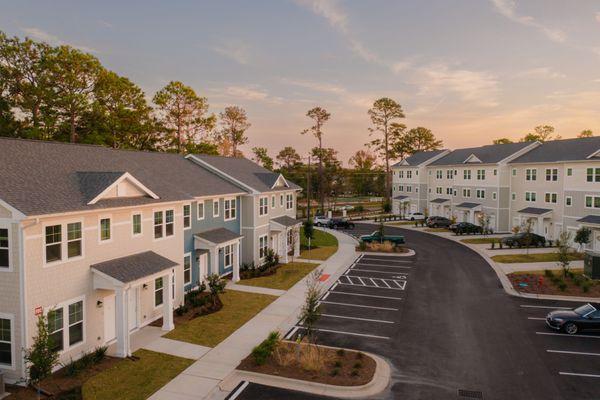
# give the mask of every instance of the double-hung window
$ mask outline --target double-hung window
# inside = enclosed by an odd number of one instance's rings
[[[158,211],[154,212],[154,237],[155,239],[162,238],[163,236],[163,212],[161,211]]]
[[[526,181],[536,181],[537,179],[537,169],[526,169]]]
[[[220,214],[220,200],[218,199],[214,199],[213,202],[213,217],[218,217]]]
[[[525,194],[525,201],[531,202],[535,202],[536,200],[536,192],[532,192],[526,191]]]
[[[587,182],[600,182],[600,168],[587,168],[586,174],[587,176]]]
[[[197,219],[199,220],[203,220],[204,218],[204,212],[205,208],[204,201],[199,201],[197,205]]]
[[[224,268],[228,268],[232,267],[233,263],[233,244],[229,244],[231,245],[226,245],[224,248]]]
[[[275,195],[272,195],[271,198],[271,208],[273,208],[274,209],[276,205],[276,199]]]
[[[46,262],[48,263],[61,260],[62,258],[62,225],[53,225],[45,227],[45,246]]]
[[[154,293],[154,303],[155,307],[157,307],[163,304],[163,287],[164,283],[163,281],[163,277],[160,277],[155,279]]]
[[[600,208],[600,196],[585,196],[585,207],[588,208]]]
[[[172,236],[174,233],[174,210],[166,210],[165,213],[165,236]]]
[[[191,273],[191,254],[186,254],[184,257],[183,268],[184,280],[184,284],[188,284],[191,283],[192,278]]]
[[[259,237],[259,258],[262,259],[267,255],[268,245],[268,240],[267,235],[264,235]]]
[[[446,174],[447,179],[453,179],[453,170],[448,170],[447,169]]]
[[[224,202],[224,217],[225,221],[227,221],[232,220],[236,218],[236,199],[234,198],[232,199],[225,199]]]
[[[49,311],[47,317],[48,331],[53,351],[60,351],[64,350],[64,315],[63,308],[61,307]]]
[[[470,198],[471,196],[471,191],[472,190],[463,188],[463,197],[466,198]]]
[[[436,179],[442,179],[443,175],[443,171],[441,170],[436,170]]]
[[[190,228],[191,226],[191,205],[188,204],[183,206],[183,221],[184,229]]]
[[[110,218],[104,218],[100,219],[100,240],[103,241],[107,241],[111,239],[111,222]]]
[[[571,207],[572,205],[572,196],[566,196],[565,199],[565,205]]]
[[[412,179],[412,170],[411,172],[410,170],[406,172],[406,175],[407,179]]]
[[[476,189],[476,198],[481,199],[485,199],[485,190],[483,189]]]
[[[286,197],[286,210],[291,210],[293,207],[293,195],[291,194],[287,194]]]
[[[132,232],[133,236],[141,235],[142,233],[142,215],[138,213],[139,214],[133,214],[132,217]]]
[[[407,192],[412,192],[412,186],[407,186],[406,189]]]
[[[463,176],[464,180],[471,180],[471,170],[469,170],[465,169],[463,172]]]
[[[68,305],[69,318],[68,316],[68,334],[69,346],[72,346],[83,341],[83,301],[79,301]]]
[[[284,205],[284,197],[282,193],[280,196],[280,207],[283,207]]]
[[[548,203],[557,203],[557,193],[550,193],[546,192],[545,195],[545,202]]]
[[[67,254],[68,258],[77,257],[82,255],[82,226],[81,222],[76,222],[67,224]]]
[[[0,365],[9,366],[13,366],[12,343],[12,320],[7,318],[0,318]]]
[[[8,229],[4,228],[0,228],[0,269],[5,268],[9,268],[10,255],[9,254],[9,244]]]
[[[549,168],[545,170],[545,177],[546,181],[557,181],[558,179],[558,169],[555,168],[551,169]]]
[[[485,180],[485,170],[483,169],[478,169],[477,172],[477,180]]]
[[[260,197],[259,202],[259,216],[263,216],[268,214],[268,197]]]

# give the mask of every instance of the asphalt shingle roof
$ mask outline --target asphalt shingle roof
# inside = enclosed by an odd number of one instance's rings
[[[580,138],[549,141],[544,143],[540,146],[511,161],[510,164],[519,163],[544,162],[575,161],[586,160],[593,153],[600,150],[600,137],[592,137],[588,138]],[[594,159],[600,161],[600,157]]]
[[[576,221],[579,222],[595,224],[599,224],[600,226],[600,215],[588,215]]]
[[[3,170],[0,176],[0,198],[26,215],[39,215],[72,211],[76,211],[193,199],[200,196],[221,195],[245,192],[235,185],[179,155],[169,153],[117,150],[99,146],[71,144],[56,142],[0,138],[0,158]],[[120,198],[100,201],[93,205],[86,204],[125,172],[129,173],[160,198],[156,200],[148,197]]]
[[[490,145],[478,147],[453,150],[453,151],[430,164],[431,166],[438,165],[456,165],[465,164],[465,160],[469,158],[469,156],[474,155],[484,164],[491,164],[499,162],[504,159],[532,144],[534,142],[521,142],[517,143]]]
[[[437,198],[435,199],[434,199],[429,202],[434,203],[435,203],[439,204],[444,203],[448,201],[449,201],[449,199],[443,198]]]
[[[548,209],[532,207],[528,207],[518,211],[518,213],[531,214],[538,215],[542,215],[552,211],[552,209]]]
[[[278,190],[301,189],[298,185],[286,179],[290,187],[288,188],[278,188],[272,189],[280,174],[268,170],[250,160],[243,158],[239,158],[208,155],[200,155],[193,156],[211,165],[211,166],[228,175],[259,192],[268,192]]]
[[[409,197],[404,195],[400,195],[393,198],[396,200],[403,200]]]
[[[446,151],[448,151],[444,149],[439,150],[427,151],[418,152],[404,159],[410,166],[417,166]],[[395,164],[392,167],[401,166],[401,162],[399,162]]]
[[[225,228],[217,228],[211,230],[195,234],[194,236],[205,240],[215,244],[219,244],[228,242],[242,237],[241,235],[230,230]]]
[[[271,220],[281,225],[286,227],[290,227],[295,226],[301,223],[302,222],[294,218],[287,216],[281,216],[279,217],[274,218]]]
[[[459,204],[455,207],[462,208],[466,208],[470,209],[475,208],[481,205],[480,203],[466,202],[464,202]]]
[[[177,263],[152,251],[148,251],[132,255],[114,259],[100,263],[91,265],[91,268],[107,275],[121,282],[126,283],[132,282],[142,278],[150,276],[178,265]]]

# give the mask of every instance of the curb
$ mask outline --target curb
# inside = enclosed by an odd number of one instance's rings
[[[241,382],[246,381],[286,389],[304,392],[319,395],[341,398],[357,398],[373,396],[380,393],[386,389],[389,384],[391,377],[391,369],[388,363],[382,358],[371,353],[363,352],[362,353],[372,358],[376,363],[376,369],[373,378],[369,383],[358,386],[339,386],[289,378],[278,376],[246,371],[238,370],[237,369],[218,385],[222,391],[233,391]],[[337,347],[321,346],[322,347],[337,349]]]
[[[592,297],[580,297],[555,295],[531,294],[518,292],[512,285],[506,274],[496,264],[491,258],[476,247],[460,241],[461,240],[456,240],[434,232],[430,232],[414,229],[416,231],[432,235],[457,243],[470,249],[478,254],[487,262],[494,271],[502,284],[504,291],[511,296],[524,298],[544,300],[553,300],[579,302],[600,302],[600,298]],[[411,228],[403,228],[412,230]]]

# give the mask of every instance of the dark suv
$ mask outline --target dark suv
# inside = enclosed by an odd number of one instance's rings
[[[533,246],[537,247],[539,246],[544,247],[546,242],[545,237],[533,233],[529,233],[523,232],[524,233],[519,233],[512,236],[505,237],[501,240],[502,244],[511,247],[520,247]]]
[[[484,233],[482,227],[468,222],[461,222],[456,224],[453,224],[448,228],[452,231],[457,235],[470,234],[480,234]]]
[[[451,220],[445,217],[435,216],[431,216],[433,217],[429,217],[426,221],[426,225],[431,228],[445,227],[445,228],[449,227],[452,223]]]
[[[351,222],[346,219],[338,218],[332,218],[329,222],[327,226],[328,228],[333,229],[354,229],[356,225],[352,222]]]

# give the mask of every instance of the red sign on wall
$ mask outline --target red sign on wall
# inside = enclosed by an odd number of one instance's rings
[[[41,307],[36,307],[35,310],[35,316],[39,316],[43,314],[43,308]]]

